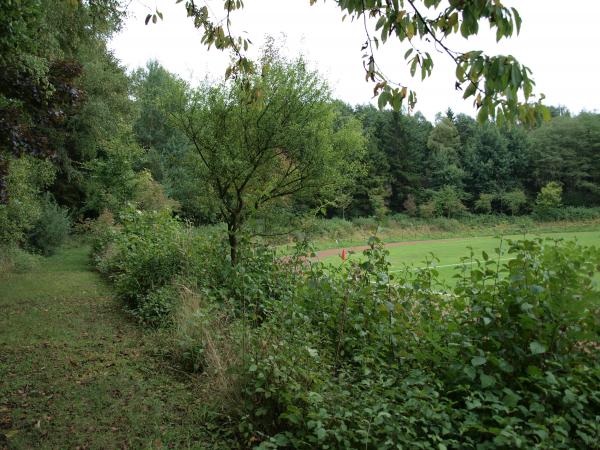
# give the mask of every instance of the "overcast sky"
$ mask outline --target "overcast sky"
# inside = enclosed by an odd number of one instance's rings
[[[546,94],[546,105],[566,105],[572,112],[600,110],[600,51],[600,28],[597,24],[600,16],[600,0],[505,0],[505,6],[516,6],[524,20],[521,35],[496,43],[486,24],[478,36],[467,41],[456,39],[450,40],[451,48],[459,50],[476,49],[495,54],[511,54],[532,69],[537,92]],[[351,104],[364,104],[372,101],[372,84],[365,82],[360,49],[365,40],[365,32],[362,23],[342,22],[342,13],[333,0],[320,0],[312,8],[307,0],[245,0],[245,9],[232,17],[234,34],[245,34],[255,43],[250,53],[256,55],[266,35],[272,35],[284,44],[284,52],[291,56],[301,53],[329,81],[335,96]],[[176,5],[174,0],[132,0],[124,30],[113,38],[111,47],[116,55],[130,70],[145,65],[148,60],[155,59],[168,69],[193,83],[205,78],[217,79],[223,76],[229,57],[216,49],[207,51],[200,41],[201,32],[193,27],[192,21],[186,17],[184,3]],[[437,112],[450,107],[456,112],[475,113],[471,101],[461,99],[461,95],[454,90],[454,66],[446,55],[434,54],[434,75],[421,84],[420,78],[411,78],[403,58],[406,47],[389,41],[375,57],[390,80],[402,82],[418,92],[417,108],[432,120]],[[144,26],[145,14],[153,12],[157,6],[165,17],[155,25]],[[208,1],[217,17],[222,15],[222,0]]]

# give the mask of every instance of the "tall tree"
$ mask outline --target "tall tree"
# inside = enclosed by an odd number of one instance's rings
[[[352,161],[360,160],[364,147],[362,136],[355,133],[356,127],[352,121],[336,125],[336,114],[326,84],[300,60],[289,62],[268,51],[263,58],[261,74],[237,79],[217,86],[203,86],[192,92],[183,112],[178,117],[177,122],[192,143],[202,163],[203,173],[197,183],[203,183],[207,197],[216,203],[220,219],[227,223],[231,262],[234,266],[238,262],[240,234],[249,220],[270,206],[291,207],[296,200],[306,204],[324,203],[333,199],[342,187],[351,184],[355,170]]]
[[[452,186],[462,190],[465,173],[461,165],[459,156],[460,138],[458,131],[450,118],[446,117],[438,117],[435,127],[432,129],[427,142],[427,146],[430,151],[428,163],[429,182],[431,188],[438,189],[444,186]]]

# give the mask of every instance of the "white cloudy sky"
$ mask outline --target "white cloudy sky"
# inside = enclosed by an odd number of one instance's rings
[[[600,51],[600,28],[597,24],[600,13],[600,0],[505,0],[504,5],[517,7],[523,19],[523,26],[520,36],[497,43],[485,25],[484,32],[466,42],[456,39],[451,42],[451,47],[458,50],[481,49],[494,54],[512,54],[532,69],[538,92],[546,94],[546,104],[563,104],[574,112],[600,110]],[[302,53],[329,81],[335,96],[352,104],[372,102],[372,84],[365,82],[360,49],[366,37],[362,23],[342,22],[342,14],[333,0],[320,0],[312,8],[307,0],[245,0],[245,10],[233,16],[233,34],[245,33],[254,42],[253,51],[258,52],[265,35],[273,35],[285,43],[285,50],[290,56]],[[207,77],[215,79],[222,76],[229,57],[214,49],[207,51],[200,43],[200,33],[186,16],[183,3],[176,5],[174,0],[130,0],[128,17],[124,30],[112,40],[111,47],[118,58],[130,69],[142,66],[150,59],[156,59],[168,69],[193,82]],[[432,120],[436,113],[450,107],[456,111],[474,114],[472,102],[462,100],[460,94],[454,91],[454,67],[444,54],[434,55],[436,65],[432,77],[421,83],[420,79],[411,79],[403,59],[405,48],[393,42],[376,55],[377,61],[390,79],[407,84],[418,92],[417,108]],[[144,26],[144,17],[156,8],[164,14],[164,20],[154,25]],[[221,15],[222,0],[208,1],[216,15]]]

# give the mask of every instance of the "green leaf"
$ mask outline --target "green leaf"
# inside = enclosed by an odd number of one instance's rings
[[[386,91],[383,91],[379,96],[378,101],[378,105],[379,109],[383,109],[390,99],[391,97],[390,93]]]
[[[481,356],[476,356],[472,358],[471,361],[472,366],[476,367],[484,365],[487,361],[487,360],[485,357]]]
[[[530,350],[533,355],[541,354],[546,352],[546,350],[545,346],[540,343],[536,341],[532,341],[529,346]]]
[[[487,388],[493,386],[494,386],[496,381],[494,377],[481,373],[480,376],[480,381],[483,388]]]
[[[326,437],[327,433],[326,433],[325,429],[320,427],[321,428],[317,428],[316,433],[318,440],[322,440]]]
[[[465,67],[461,64],[458,64],[456,68],[456,78],[461,82],[465,81],[464,80],[465,71]]]
[[[465,99],[473,95],[476,91],[477,87],[475,84],[471,83],[467,88],[464,93],[463,98]]]
[[[313,348],[307,347],[307,350],[310,356],[314,358],[317,358],[318,356],[318,352],[317,350]]]
[[[517,10],[513,7],[514,8],[511,8],[513,15],[513,16],[517,30],[517,34],[519,34],[521,29],[522,20]]]

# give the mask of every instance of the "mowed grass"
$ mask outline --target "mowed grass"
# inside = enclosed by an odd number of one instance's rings
[[[123,308],[100,277],[91,270],[88,261],[89,249],[83,245],[64,249],[54,256],[46,259],[31,273],[0,275],[0,448],[20,449],[41,448],[55,449],[188,448],[228,448],[226,442],[217,430],[217,418],[207,407],[206,394],[199,391],[198,380],[177,371],[160,350],[161,334],[145,332],[123,312]]]
[[[499,258],[494,250],[500,247],[501,240],[531,238],[537,237],[570,240],[575,239],[580,245],[600,247],[600,229],[593,231],[565,232],[511,235],[501,237],[477,237],[457,238],[433,241],[411,242],[405,245],[393,246],[388,246],[390,267],[390,272],[399,272],[407,265],[417,268],[426,266],[426,259],[432,260],[432,254],[439,258],[434,262],[442,280],[451,281],[456,273],[460,270],[462,265],[461,258],[470,257],[470,246],[476,257],[480,259],[483,251],[487,252],[491,258]],[[324,257],[322,261],[338,265],[342,262],[338,255]],[[358,259],[363,258],[362,251],[350,252],[349,259]],[[510,259],[510,255],[502,254],[500,257],[501,263],[505,262]],[[506,241],[502,246],[506,249]]]

